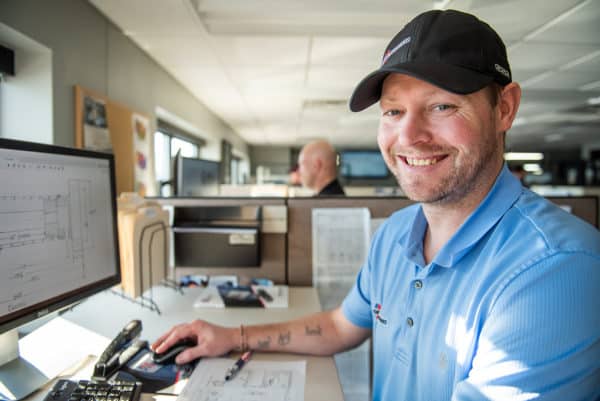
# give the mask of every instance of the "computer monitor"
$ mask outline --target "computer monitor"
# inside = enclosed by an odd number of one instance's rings
[[[169,182],[171,189],[171,196],[177,196],[179,191],[178,190],[178,185],[179,175],[178,171],[181,157],[181,148],[176,153],[171,162],[171,178]]]
[[[219,196],[219,183],[220,163],[213,161],[179,156],[176,161],[177,165],[176,172],[176,195],[182,197]]]
[[[31,143],[0,138],[0,349],[5,359],[0,361],[0,399],[21,399],[50,380],[18,354],[18,327],[26,323],[73,304],[82,299],[121,282],[117,234],[114,158],[109,154]]]
[[[389,171],[379,150],[345,150],[340,153],[341,162],[340,171],[342,176],[349,179],[382,179],[388,177]]]

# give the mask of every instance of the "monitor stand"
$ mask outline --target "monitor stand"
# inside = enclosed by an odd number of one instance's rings
[[[19,356],[18,345],[18,333],[17,329],[13,329],[0,335],[0,399],[4,399],[12,401],[21,400],[50,381],[52,379],[47,377],[35,367],[27,361]]]

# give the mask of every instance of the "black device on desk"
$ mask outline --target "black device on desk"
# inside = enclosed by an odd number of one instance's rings
[[[195,346],[197,344],[195,340],[186,338],[178,342],[162,353],[158,353],[154,352],[152,356],[152,360],[156,363],[161,365],[170,364],[174,363],[176,356],[187,348]]]
[[[138,401],[141,393],[141,382],[120,381],[100,383],[96,383],[85,380],[75,381],[60,379],[48,393],[43,401],[89,401],[98,400],[131,401]]]
[[[93,379],[98,381],[102,381],[107,379],[114,374],[117,370],[123,366],[139,351],[147,346],[147,342],[139,340],[133,341],[140,335],[142,328],[142,324],[140,320],[133,320],[125,326],[111,342],[104,351],[98,360],[94,368]]]

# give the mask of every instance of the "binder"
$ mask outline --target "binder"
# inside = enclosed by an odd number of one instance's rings
[[[118,200],[118,225],[120,248],[121,271],[122,277],[121,285],[124,293],[133,299],[142,295],[147,289],[167,278],[169,247],[169,213],[159,205],[153,202],[146,201],[134,193],[122,193]]]

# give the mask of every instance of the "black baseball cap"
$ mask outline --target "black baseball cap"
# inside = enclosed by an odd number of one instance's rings
[[[511,82],[511,73],[504,43],[497,33],[487,24],[473,15],[455,10],[432,10],[420,14],[407,24],[391,41],[384,52],[381,67],[364,78],[355,89],[351,97],[349,105],[352,111],[361,111],[379,101],[384,80],[389,73],[402,73],[423,80],[450,92],[461,94],[468,94],[479,90],[495,81],[502,86]]]

